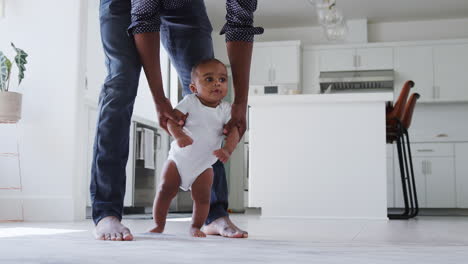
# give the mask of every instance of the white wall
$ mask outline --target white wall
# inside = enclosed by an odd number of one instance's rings
[[[44,0],[40,1],[17,0],[6,2],[5,18],[0,19],[0,50],[10,53],[10,40],[29,54],[24,81],[19,89],[11,89],[23,93],[23,117],[19,124],[19,129],[22,181],[22,193],[0,193],[0,200],[9,200],[22,201],[25,220],[49,220],[62,221],[82,218],[84,214],[84,206],[79,196],[83,194],[80,186],[76,186],[80,169],[77,162],[84,155],[80,154],[82,143],[80,139],[81,128],[77,125],[81,117],[81,108],[78,103],[82,95],[83,76],[82,45],[82,28],[80,18],[82,7],[81,1],[63,0]]]
[[[401,22],[376,23],[368,25],[368,30],[369,42],[382,42],[405,41],[428,40],[453,39],[458,38],[468,38],[468,18],[461,18],[459,19],[431,20],[425,21]]]

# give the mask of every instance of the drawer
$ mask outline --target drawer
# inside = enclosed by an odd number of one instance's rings
[[[433,156],[442,157],[453,157],[454,155],[454,146],[453,144],[443,143],[417,143],[415,144],[411,144],[411,146],[412,156],[417,157],[435,157]]]

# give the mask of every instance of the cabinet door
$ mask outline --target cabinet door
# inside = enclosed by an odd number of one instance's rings
[[[250,83],[252,85],[260,85],[269,84],[271,80],[270,81],[271,69],[271,47],[254,47],[251,64]]]
[[[311,93],[315,94],[316,93],[320,93],[319,78],[319,68],[317,56],[317,52],[310,50],[304,50],[302,57],[302,85],[303,93],[306,94]]]
[[[393,69],[393,48],[367,48],[363,49],[356,49],[357,60],[356,65],[358,70],[380,70]]]
[[[279,84],[285,84],[300,83],[300,48],[297,46],[278,46],[271,48],[272,54],[271,53],[273,73],[272,74],[272,83]]]
[[[456,168],[456,175],[457,197],[457,208],[468,208],[468,149],[468,143],[460,143],[455,145],[455,152],[456,162],[455,160]]]
[[[434,73],[435,93],[436,99],[461,100],[468,100],[468,44],[461,45],[452,45],[434,46]]]
[[[392,208],[395,206],[394,197],[394,174],[393,159],[387,157],[387,206],[388,208]]]
[[[456,208],[455,182],[454,159],[453,157],[439,157],[437,158],[432,158],[428,159],[426,170],[426,187],[427,207],[434,208]]]
[[[426,207],[426,179],[424,174],[425,168],[426,162],[427,164],[427,159],[421,158],[413,158],[414,172],[415,173],[416,189],[418,200],[419,207],[422,208]],[[394,172],[395,178],[394,176],[395,182],[395,207],[400,208],[404,208],[404,203],[402,189],[401,176],[398,161],[397,153],[395,151],[395,159],[394,157],[395,163]]]
[[[319,61],[320,71],[338,71],[355,70],[355,49],[334,49],[332,50],[323,50],[319,52]]]
[[[397,99],[404,84],[408,80],[413,80],[416,86],[412,88],[412,92],[418,92],[421,96],[421,100],[434,99],[433,65],[432,47],[414,46],[416,47],[399,47],[395,48],[394,53],[395,87],[394,85],[395,93],[395,97]]]

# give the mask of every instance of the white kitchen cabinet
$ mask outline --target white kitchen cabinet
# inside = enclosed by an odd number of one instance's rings
[[[356,70],[384,70],[393,69],[393,48],[381,47],[383,48],[361,48],[356,50]]]
[[[370,48],[348,49],[340,49],[320,50],[320,71],[340,71],[363,70],[378,70],[393,69],[393,48],[388,48]]]
[[[250,79],[250,84],[266,84],[270,83],[271,79],[271,56],[270,58],[271,48],[269,47],[255,47],[252,56],[251,68]]]
[[[420,208],[456,208],[455,178],[455,165],[453,144],[444,143],[411,144],[413,158],[413,162],[418,200]],[[401,187],[401,180],[397,156],[395,154],[395,183],[396,207],[403,207],[403,199]]]
[[[433,78],[434,73],[433,68],[433,48],[429,46],[406,46],[402,47],[396,47],[394,51],[394,67],[395,81],[394,83],[395,97],[398,97],[405,82],[412,79],[415,83],[415,85],[411,90],[411,92],[418,92],[421,96],[421,100],[433,99],[434,95],[434,88]]]
[[[446,45],[434,46],[434,79],[435,99],[452,100],[468,100],[468,44],[460,44],[456,45]]]
[[[299,41],[288,41],[286,42],[274,42],[256,43],[254,47],[252,58],[250,80],[250,85],[281,84],[300,84],[301,62],[301,47]]]
[[[454,159],[453,157],[437,157],[426,160],[426,166],[424,175],[426,176],[426,199],[427,207],[432,208],[456,208],[455,182]]]
[[[468,143],[459,143],[455,145],[455,164],[456,176],[457,208],[468,208]]]
[[[315,94],[320,93],[319,78],[319,73],[318,53],[311,49],[304,49],[302,59],[302,89],[304,94]]]
[[[333,49],[329,50],[323,50],[319,51],[319,63],[320,71],[347,71],[354,70],[356,65],[355,56],[355,49]]]
[[[393,154],[393,145],[388,144],[387,147],[387,208],[391,208],[395,207],[394,194],[394,183],[395,183],[394,179],[394,175]]]

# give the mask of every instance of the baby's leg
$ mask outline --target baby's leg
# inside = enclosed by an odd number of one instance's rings
[[[190,230],[190,234],[195,237],[207,237],[200,229],[207,218],[210,207],[210,199],[211,189],[213,177],[213,169],[209,168],[202,173],[195,181],[191,186],[192,192],[192,198],[194,202],[193,208],[192,225]]]
[[[165,224],[168,211],[170,204],[172,200],[177,194],[181,181],[179,173],[176,165],[173,160],[168,160],[165,165],[163,170],[161,179],[162,181],[158,189],[158,192],[155,199],[153,207],[153,216],[156,226],[149,232],[162,233],[164,230]]]

